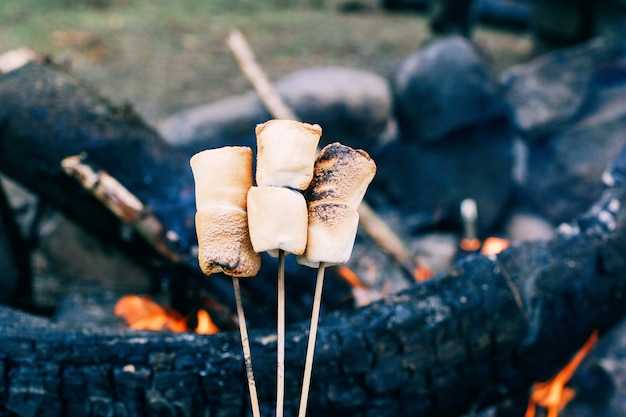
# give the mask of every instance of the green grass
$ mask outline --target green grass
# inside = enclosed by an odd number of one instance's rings
[[[262,65],[273,80],[298,70],[323,65],[342,65],[363,68],[386,76],[400,60],[420,47],[430,36],[426,21],[422,15],[389,13],[373,8],[354,14],[339,13],[335,5],[342,0],[326,1],[324,8],[312,8],[310,0],[291,0],[288,7],[276,7],[276,0],[110,0],[111,6],[100,8],[85,5],[99,0],[0,0],[0,52],[20,46],[28,46],[57,60],[69,60],[76,74],[91,83],[105,95],[116,101],[130,101],[148,120],[156,120],[184,108],[248,90],[248,86],[224,42],[232,28],[239,28],[248,39]],[[481,28],[474,37],[494,58],[494,66],[499,70],[527,55],[529,42],[527,37]]]

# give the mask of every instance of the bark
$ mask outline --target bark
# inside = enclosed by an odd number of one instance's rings
[[[62,170],[61,161],[66,157],[83,154],[118,180],[132,193],[151,208],[177,239],[168,239],[173,249],[185,260],[189,258],[190,248],[195,238],[192,227],[187,226],[194,215],[194,199],[193,184],[187,156],[173,150],[127,105],[115,106],[71,75],[47,65],[31,63],[19,69],[0,76],[0,170],[51,203],[86,228],[104,239],[125,244],[144,257],[152,255],[145,242],[123,228],[118,219]]]
[[[318,338],[308,416],[455,416],[506,397],[524,393],[531,382],[547,379],[561,367],[595,329],[606,330],[624,314],[622,295],[626,289],[626,221],[623,177],[618,166],[613,172],[617,185],[606,192],[600,202],[576,222],[562,227],[554,240],[517,245],[493,258],[476,255],[459,262],[451,272],[354,312],[338,312],[322,316]],[[227,332],[211,336],[196,335],[58,328],[45,321],[3,307],[0,332],[0,409],[4,415],[78,416],[83,415],[143,415],[236,416],[249,415],[241,348],[237,333]],[[276,347],[274,334],[254,330],[251,335],[253,365],[264,415],[271,415],[274,402]],[[306,339],[306,324],[292,325],[287,336],[286,382],[286,415],[296,414]]]

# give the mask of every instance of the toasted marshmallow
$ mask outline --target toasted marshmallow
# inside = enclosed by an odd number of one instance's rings
[[[266,251],[272,256],[278,256],[278,250],[296,254],[302,254],[306,248],[307,240],[307,230],[308,218],[306,201],[301,193],[290,189],[281,187],[264,186],[249,188],[247,200],[249,229],[252,246],[257,253]]]
[[[339,143],[332,143],[323,148],[316,160],[314,170],[314,176],[305,194],[308,207],[309,223],[307,235],[307,246],[304,255],[297,258],[298,263],[317,268],[321,262],[331,265],[348,262],[351,255],[356,236],[359,218],[357,208],[376,172],[376,165],[366,152],[348,147]]]
[[[198,251],[198,258],[201,270],[207,275],[214,273],[221,272],[234,277],[250,277],[256,275],[260,268],[261,262],[259,254],[254,251],[249,236],[247,215],[245,211],[217,205],[213,205],[197,210],[195,220],[199,246]]]
[[[356,236],[359,218],[356,209],[344,204],[331,203],[308,206],[309,222],[307,236],[307,244],[305,254],[297,257],[297,263],[311,267],[318,267],[321,261],[329,265],[346,263],[350,259]]]
[[[257,148],[256,182],[258,186],[267,186],[286,187],[305,191],[311,181],[313,174],[313,167],[317,148],[321,135],[321,126],[290,120],[271,120],[265,123],[256,126]]]
[[[334,202],[347,205],[356,209],[361,202],[368,187],[376,172],[376,164],[364,150],[356,150],[336,142],[325,146],[321,151],[315,162],[313,179],[305,194],[307,201],[311,204],[322,201],[326,203]]]
[[[189,159],[195,182],[196,208],[198,209],[213,205],[231,206],[242,210],[246,209],[247,190],[252,186],[252,151],[250,147],[236,146],[205,150],[194,155]]]

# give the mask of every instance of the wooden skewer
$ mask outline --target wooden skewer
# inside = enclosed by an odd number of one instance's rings
[[[314,296],[311,319],[308,342],[306,355],[304,372],[301,395],[298,417],[304,417],[306,414],[307,405],[309,393],[316,338],[318,325],[325,269],[325,263],[321,262],[318,269],[317,277]]]
[[[254,53],[243,35],[240,31],[235,29],[230,32],[227,43],[245,76],[252,85],[261,100],[273,117],[280,119],[298,120],[296,114],[285,103],[261,67],[256,60]]]
[[[279,248],[278,278],[277,287],[278,295],[277,310],[277,385],[276,408],[276,417],[282,417],[284,410],[285,376],[285,310],[284,261],[285,252]]]
[[[260,410],[258,397],[253,373],[251,352],[248,335],[246,322],[241,298],[241,294],[238,277],[232,277],[237,309],[239,326],[244,357],[245,367],[252,409],[253,417],[260,417]]]

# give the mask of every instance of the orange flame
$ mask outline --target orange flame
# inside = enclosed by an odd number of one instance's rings
[[[184,332],[190,330],[187,325],[187,320],[178,313],[169,309],[165,309],[149,298],[135,295],[129,295],[120,298],[116,304],[114,311],[115,315],[123,317],[131,328],[139,330],[148,330],[157,331],[166,329],[175,332]],[[211,319],[207,311],[203,310],[198,310],[198,324],[196,332],[203,334],[213,334],[220,331]]]
[[[206,310],[200,309],[197,314],[198,323],[196,329],[196,333],[203,334],[214,334],[220,331],[219,329],[212,320],[209,314]]]
[[[557,417],[559,412],[575,395],[574,390],[565,386],[585,357],[594,346],[598,338],[598,332],[594,331],[583,346],[566,366],[555,376],[549,381],[533,384],[532,391],[525,417],[535,417],[537,406],[544,407],[547,411],[547,417]]]

